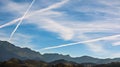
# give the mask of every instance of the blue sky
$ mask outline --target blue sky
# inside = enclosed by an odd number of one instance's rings
[[[34,50],[38,51],[43,54],[44,53],[55,53],[64,54],[64,55],[68,54],[74,57],[76,57],[86,55],[96,57],[105,58],[109,58],[120,57],[120,30],[119,32],[120,26],[120,1],[118,0],[36,0],[27,14],[22,23],[15,33],[10,42],[16,45],[17,46],[24,47],[28,47]],[[8,40],[11,34],[15,27],[18,23],[20,19],[23,15],[32,1],[33,0],[0,0],[0,40]]]

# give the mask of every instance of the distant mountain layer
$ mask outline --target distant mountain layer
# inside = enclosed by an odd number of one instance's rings
[[[14,58],[11,59],[3,62],[0,62],[0,67],[120,67],[120,62],[114,62],[106,64],[101,64],[87,63],[81,63],[81,64],[69,61],[63,60],[65,59],[58,60],[48,63],[43,61],[29,60],[21,60]]]
[[[74,62],[79,63],[92,63],[101,64],[113,62],[120,62],[120,58],[110,59],[103,59],[95,58],[88,56],[77,57],[75,58],[68,56],[70,55],[66,55],[56,54],[58,53],[54,54],[44,54],[42,55],[38,52],[32,50],[28,48],[21,48],[14,45],[6,41],[0,41],[0,61],[3,61],[8,60],[12,58],[17,58],[23,60],[27,59],[36,60],[41,60],[47,62],[51,62],[57,60],[64,59],[65,60]]]

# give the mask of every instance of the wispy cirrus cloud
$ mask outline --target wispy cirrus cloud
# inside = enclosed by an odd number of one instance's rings
[[[36,47],[32,42],[32,40],[34,37],[33,36],[20,33],[16,33],[14,37],[11,41],[8,42],[11,42],[12,44],[16,44],[15,45],[23,48],[26,47],[33,49],[37,48]],[[9,38],[9,34],[8,36],[7,32],[3,31],[0,31],[0,40],[4,41],[8,41]]]
[[[26,16],[24,19],[29,17],[30,16],[35,15],[33,14],[38,14],[46,11],[50,11],[49,10],[57,8],[61,6],[68,1],[70,0],[64,0],[64,1],[56,3],[56,4],[51,5],[46,8],[40,9],[41,10],[37,10],[33,12],[32,13],[32,14]],[[1,28],[11,25],[15,23],[21,19],[21,18],[22,17],[18,18],[6,23],[7,24],[0,25],[0,29]],[[19,12],[21,12],[20,10]]]
[[[40,24],[38,25],[44,24],[42,26],[43,28],[53,32],[60,34],[61,37],[64,38],[66,39],[64,40],[71,39],[73,35],[73,33],[73,32],[68,30],[71,30],[69,29],[68,28],[61,25],[57,23],[51,19],[47,19],[45,20],[44,18],[45,23],[41,23],[39,21],[38,19],[33,21],[37,21],[35,22],[37,23],[33,22],[32,23],[37,25],[38,23],[38,21]],[[51,5],[46,8],[35,11],[31,14],[26,16],[24,19],[27,18],[27,20],[32,19],[28,17],[31,17],[29,16],[40,14],[39,17],[41,14],[43,18],[44,15],[45,17],[46,18],[45,14],[46,15],[48,16],[49,15],[57,14],[57,15],[61,13],[54,11],[50,11],[53,9],[61,7],[64,3],[68,2],[70,0],[65,0],[60,2],[59,2],[55,4]],[[22,18],[17,18],[19,19],[16,19],[5,24],[0,26],[0,28],[2,28],[13,24],[20,20]],[[46,28],[45,27],[45,25],[47,25]],[[72,34],[72,35],[68,35],[68,34]],[[37,18],[39,16],[36,17],[34,18]],[[51,23],[51,27],[50,25]],[[65,38],[64,36],[65,34]]]
[[[67,41],[69,40],[74,42],[75,43],[66,44],[45,48],[46,49],[51,49],[58,48],[62,47],[69,46],[81,43],[81,42],[85,44],[87,46],[86,50],[88,47],[91,51],[96,53],[97,54],[99,52],[109,52],[107,54],[110,52],[113,53],[107,49],[106,46],[102,46],[107,44],[111,44],[108,46],[112,46],[114,47],[119,46],[119,37],[120,32],[119,31],[120,27],[119,24],[120,26],[119,20],[120,22],[120,15],[119,17],[120,10],[119,5],[119,1],[117,0],[113,2],[109,0],[110,1],[105,1],[101,0],[99,1],[89,0],[89,2],[88,4],[88,0],[77,0],[73,2],[68,0],[62,0],[58,2],[45,8],[38,10],[34,10],[30,13],[31,14],[26,16],[25,20],[26,25],[29,24],[34,24],[38,29],[42,29],[48,31],[52,33],[55,33],[60,36],[56,37],[56,38],[60,38],[63,40]],[[22,18],[18,18],[4,25],[0,26],[0,28],[1,28],[14,24]],[[81,18],[91,18],[89,19],[82,19],[81,21]],[[104,41],[108,43],[106,43],[104,44],[103,42]],[[76,3],[78,2],[79,4]],[[72,11],[71,9],[72,7]],[[118,37],[116,37],[117,35]],[[104,40],[102,41],[100,40]]]
[[[17,30],[23,21],[23,20],[27,14],[30,10],[30,9],[33,5],[35,1],[36,0],[32,0],[31,4],[29,6],[22,17],[19,21],[19,22],[14,29],[11,34],[9,40],[10,41]]]
[[[66,44],[56,46],[45,48],[46,49],[51,49],[63,47],[68,46],[75,45],[76,43],[76,45],[82,42],[83,41],[84,43],[85,44],[93,50],[91,51],[97,52],[102,51],[100,52],[105,52],[106,50],[106,49],[102,47],[105,47],[100,44],[95,42],[98,41],[99,41],[99,37],[101,41],[102,40],[104,40],[104,36],[105,37],[105,41],[111,42],[109,41],[115,41],[110,43],[113,44],[119,44],[119,38],[118,40],[116,36],[114,39],[114,37],[111,36],[115,36],[119,35],[120,34],[119,29],[120,29],[119,24],[120,26],[119,19],[120,18],[119,13],[118,15],[120,9],[119,8],[115,8],[111,7],[113,5],[109,5],[106,3],[110,3],[112,2],[102,3],[101,1],[99,2],[98,0],[99,4],[106,6],[105,8],[104,8],[100,6],[99,7],[101,8],[97,8],[96,6],[96,8],[92,6],[91,7],[87,6],[87,7],[83,5],[82,7],[80,6],[79,5],[80,9],[77,8],[78,13],[79,12],[83,12],[88,15],[92,15],[90,16],[93,17],[98,17],[97,21],[96,18],[95,18],[91,21],[86,22],[78,20],[80,21],[78,22],[72,21],[74,22],[72,23],[69,22],[73,22],[71,21],[61,21],[61,23],[65,26],[69,28],[73,28],[72,29],[74,32],[75,38],[74,36],[72,40],[81,41],[81,42],[78,42]],[[93,35],[92,37],[89,33],[96,33],[96,34],[101,33],[106,33],[108,34],[94,36],[94,34]],[[84,40],[86,41],[88,40],[89,42],[89,38],[91,40],[93,39],[92,43],[88,43],[84,42]],[[87,32],[90,35],[86,35]],[[92,38],[96,38],[95,40]],[[81,36],[80,37],[80,38],[77,37]],[[73,10],[74,12],[74,7]],[[109,37],[110,34],[110,39]],[[117,9],[117,13],[116,11]],[[102,38],[101,40],[101,36]],[[115,6],[115,3],[114,4]],[[114,9],[116,10],[113,10]]]

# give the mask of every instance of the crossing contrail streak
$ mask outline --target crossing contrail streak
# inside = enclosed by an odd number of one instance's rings
[[[10,37],[8,41],[10,41],[16,31],[22,22],[24,18],[27,14],[32,6],[34,4],[35,0],[33,0],[24,14],[20,19],[19,22],[11,34]],[[17,20],[17,19],[16,18],[16,20]]]
[[[16,23],[17,22],[22,18],[17,18],[19,19],[16,19],[12,21],[2,25],[0,25],[0,28],[5,28],[3,27],[9,26]]]
[[[28,15],[27,15],[23,18],[22,17],[18,18],[6,23],[7,24],[0,25],[0,28],[5,28],[3,27],[9,26],[16,23],[17,22],[22,19],[25,19],[29,18],[29,17],[34,15],[40,13],[53,9],[60,7],[60,6],[69,1],[70,0],[64,0],[62,1],[49,6],[46,8],[45,8],[35,11],[32,13]]]
[[[90,40],[83,41],[72,43],[66,44],[55,46],[43,48],[40,50],[47,50],[51,49],[60,48],[62,47],[75,45],[82,43],[87,43],[94,42],[102,40],[109,40],[113,39],[117,37],[120,37],[120,34],[116,35],[115,35],[103,37]]]

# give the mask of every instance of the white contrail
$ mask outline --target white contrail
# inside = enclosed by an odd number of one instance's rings
[[[22,19],[25,19],[33,15],[47,11],[53,9],[60,7],[62,6],[60,5],[64,5],[63,4],[68,2],[70,0],[64,0],[62,1],[57,3],[49,6],[46,8],[35,11],[32,13],[28,15],[27,15],[23,18],[21,17],[14,20],[10,22],[5,23],[7,24],[0,25],[0,28],[5,28],[3,27],[9,26],[16,23],[17,22]]]
[[[5,28],[3,27],[9,26],[16,23],[17,22],[22,18],[17,18],[19,19],[16,19],[12,21],[2,25],[0,25],[0,28]]]
[[[45,50],[58,48],[68,46],[76,45],[82,43],[87,43],[94,42],[102,40],[109,40],[113,39],[117,37],[120,37],[120,34],[116,35],[115,35],[103,37],[90,40],[83,41],[72,43],[66,44],[55,46],[44,48],[40,49],[43,50]]]
[[[24,15],[20,18],[19,22],[11,34],[9,40],[7,41],[10,41],[16,31],[22,22],[24,18],[27,14],[32,6],[34,4],[35,0],[33,0],[26,11]]]

